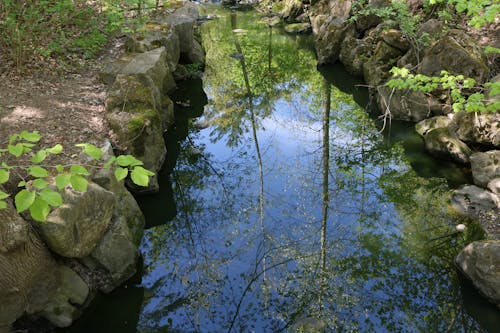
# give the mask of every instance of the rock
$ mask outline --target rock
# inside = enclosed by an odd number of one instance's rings
[[[369,15],[358,15],[358,18],[357,18],[355,23],[356,29],[359,33],[363,33],[368,30],[375,27],[384,21],[383,20],[383,19],[376,15],[372,14],[367,14]]]
[[[500,199],[497,195],[475,185],[465,185],[454,191],[452,199],[452,203],[455,208],[462,213],[478,217],[477,216],[477,212],[495,210],[500,207]]]
[[[379,41],[374,51],[373,56],[369,60],[364,63],[363,68],[363,75],[366,82],[371,86],[375,87],[381,84],[386,81],[389,76],[389,71],[391,67],[390,62],[402,55],[401,51],[389,45],[383,41]]]
[[[432,154],[437,156],[450,158],[458,163],[467,164],[470,162],[469,156],[471,156],[472,152],[466,144],[459,140],[457,136],[450,132],[448,128],[438,128],[428,132],[424,137],[426,149]]]
[[[437,19],[430,19],[419,26],[416,32],[417,38],[421,38],[425,35],[433,42],[441,37],[446,33],[445,24],[441,21]]]
[[[383,32],[381,36],[382,40],[388,45],[398,49],[399,50],[403,52],[409,51],[410,47],[410,43],[400,30],[393,29],[389,29],[389,30]]]
[[[147,107],[155,109],[161,109],[161,92],[152,79],[147,74],[136,74],[130,75],[122,74],[118,74],[113,84],[108,93],[106,101],[106,108],[108,112],[118,112],[126,110],[132,112],[136,112]]]
[[[0,209],[0,328],[6,330],[19,317],[24,313],[43,316],[50,320],[53,324],[61,326],[66,325],[74,319],[77,313],[75,305],[80,305],[84,303],[88,294],[88,288],[79,277],[70,269],[57,263],[52,257],[50,253],[33,229],[17,213],[10,200],[7,200],[8,204],[7,209]]]
[[[129,228],[125,217],[116,217],[111,226],[90,256],[110,274],[110,281],[102,291],[109,292],[135,274],[137,261],[139,254],[131,232]]]
[[[468,142],[479,143],[487,146],[500,147],[500,113],[474,113],[460,112],[455,114],[453,122],[451,126],[461,140]]]
[[[371,45],[364,41],[365,40],[358,39],[353,36],[348,35],[342,43],[339,58],[346,68],[348,72],[354,75],[359,76],[363,76],[363,65],[369,58],[371,54],[372,50]]]
[[[187,57],[190,63],[204,65],[205,63],[205,53],[202,47],[198,41],[194,40],[191,48],[187,55]]]
[[[281,10],[281,15],[285,21],[290,23],[295,22],[298,17],[304,13],[304,5],[301,0],[285,0],[284,7],[282,11]]]
[[[491,191],[493,193],[499,196],[500,196],[500,177],[496,178],[495,178],[489,181],[487,185],[487,189]]]
[[[493,150],[493,151],[473,153],[470,157],[471,166],[474,182],[478,186],[485,188],[491,180],[500,177],[500,150]]]
[[[57,289],[49,301],[45,306],[41,314],[57,327],[67,327],[71,325],[74,319],[75,319],[79,316],[80,312],[74,305],[79,304],[83,304],[89,294],[89,289],[85,282],[81,279],[79,275],[69,268],[65,266],[60,266],[57,285]]]
[[[449,117],[443,116],[436,116],[438,117],[434,117],[423,120],[416,124],[415,128],[417,133],[421,135],[421,136],[425,136],[428,132],[437,128],[447,128],[450,124],[452,121]]]
[[[309,23],[291,23],[293,24],[289,24],[285,25],[285,30],[287,33],[294,34],[306,34],[311,32],[312,31],[311,24]]]
[[[340,50],[340,46],[342,42],[347,35],[354,35],[355,31],[354,25],[347,23],[352,6],[352,1],[348,0],[344,1],[319,1],[312,6],[310,15],[313,34],[315,38],[316,50],[318,57],[318,64],[332,63],[338,60]]]
[[[464,32],[460,30],[450,30],[445,36],[441,38],[429,48],[425,54],[419,67],[419,73],[431,76],[439,76],[442,70],[446,70],[453,75],[462,75],[473,78],[480,83],[487,79],[489,72],[484,52],[475,40]]]
[[[317,57],[318,55],[318,64],[322,64],[333,63],[337,61],[339,56],[342,42],[347,35],[354,35],[354,27],[351,25],[346,25],[344,21],[338,20],[333,20],[328,23],[326,28],[322,29],[322,31],[324,30],[323,34],[316,37],[316,42],[315,42]]]
[[[44,223],[36,223],[35,226],[39,232],[42,238],[52,251],[64,257],[75,258],[83,258],[91,253],[103,236],[111,222],[113,212],[116,201],[114,194],[94,183],[89,183],[87,191],[82,193],[69,188],[65,189],[63,193],[63,200],[64,204],[51,212]]]
[[[157,48],[165,47],[167,66],[170,71],[174,71],[179,60],[180,56],[180,44],[178,35],[175,32],[169,25],[158,22],[148,22],[146,25],[146,31],[144,32],[134,34],[127,37],[126,46],[129,51],[138,53],[150,51]]]
[[[189,53],[193,46],[194,38],[194,28],[196,24],[197,20],[199,16],[197,8],[195,4],[191,2],[185,2],[182,7],[178,9],[173,13],[158,21],[161,24],[167,24],[171,27],[178,37],[179,41],[180,51],[181,54],[185,54]]]
[[[416,122],[421,121],[433,114],[436,109],[432,99],[428,98],[424,93],[418,91],[404,90],[393,90],[385,85],[377,88],[378,93],[377,98],[379,106],[383,114],[388,109],[390,110],[390,114],[393,119],[403,120]]]
[[[109,86],[111,86],[115,80],[116,77],[120,72],[132,59],[136,55],[132,54],[126,53],[120,57],[120,58],[106,64],[103,70],[99,73],[99,77],[102,82]]]
[[[476,241],[466,246],[458,255],[455,260],[456,264],[465,275],[471,280],[473,284],[480,292],[500,309],[500,241]]]

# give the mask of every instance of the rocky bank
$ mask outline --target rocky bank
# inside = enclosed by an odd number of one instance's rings
[[[95,168],[91,173],[88,189],[84,194],[68,188],[63,191],[64,205],[52,211],[44,223],[33,222],[27,215],[19,215],[12,202],[8,202],[8,208],[0,211],[0,332],[9,332],[11,325],[19,318],[23,316],[33,319],[44,318],[57,327],[69,326],[97,291],[109,292],[134,274],[139,256],[138,250],[144,227],[144,217],[129,189],[138,192],[153,192],[158,190],[158,183],[155,176],[145,190],[129,184],[128,189],[122,182],[118,182],[111,170]],[[176,86],[175,81],[191,75],[184,65],[195,64],[197,68],[204,64],[204,52],[195,37],[195,28],[198,18],[198,11],[194,4],[186,1],[166,16],[147,23],[146,31],[128,36],[126,44],[126,51],[119,59],[108,64],[102,73],[102,80],[109,85],[106,101],[106,118],[112,131],[113,144],[109,141],[101,142],[100,146],[109,158],[116,153],[132,154],[143,161],[146,168],[158,173],[167,152],[162,134],[173,124],[173,103],[168,95]],[[80,163],[88,164],[83,155],[78,158]]]

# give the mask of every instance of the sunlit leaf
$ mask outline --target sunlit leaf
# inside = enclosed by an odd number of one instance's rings
[[[63,146],[60,144],[56,144],[56,145],[50,148],[48,148],[45,150],[51,154],[60,154],[63,150]]]
[[[25,189],[22,189],[15,197],[15,205],[18,213],[20,213],[26,210],[32,205],[35,200],[36,195],[35,192],[30,191]]]
[[[131,174],[131,178],[134,184],[141,186],[148,186],[149,184],[149,176],[153,176],[155,174],[154,173],[140,166],[136,166],[132,171]]]
[[[29,208],[30,213],[32,218],[37,221],[41,222],[45,222],[47,217],[50,212],[50,208],[48,203],[40,197],[36,197],[36,198],[33,203]]]
[[[36,163],[40,163],[45,160],[47,156],[47,152],[44,150],[40,150],[32,157],[31,162]]]
[[[14,145],[8,145],[8,149],[9,153],[15,156],[16,157],[18,157],[22,155],[24,151],[24,146],[20,143],[18,143]]]
[[[58,207],[62,205],[63,203],[62,196],[57,192],[50,189],[46,188],[39,193],[40,197],[50,205],[54,207]]]
[[[65,188],[69,183],[70,185],[71,174],[64,173],[66,174],[60,174],[55,177],[56,185],[59,190],[61,190]]]
[[[124,167],[131,166],[136,166],[143,165],[143,162],[135,158],[134,156],[130,155],[121,155],[116,158],[116,163],[120,166]]]
[[[87,176],[90,175],[89,171],[84,167],[80,165],[73,165],[70,167],[70,171],[74,174],[79,175],[83,175]]]
[[[39,131],[28,132],[24,130],[19,135],[21,138],[27,141],[32,142],[38,142],[41,138],[41,137],[38,132]]]
[[[5,183],[9,180],[10,174],[8,171],[1,169],[0,170],[0,184],[4,184]]]
[[[79,175],[71,175],[70,179],[70,183],[74,190],[81,192],[85,192],[87,191],[88,181],[83,177]]]
[[[33,182],[33,186],[36,188],[41,190],[42,189],[46,188],[48,186],[48,182],[42,179],[35,179]]]
[[[118,181],[120,181],[126,178],[128,174],[128,169],[126,168],[117,167],[114,173],[115,176]]]
[[[29,174],[34,177],[40,178],[47,177],[49,173],[48,172],[45,168],[38,166],[33,166],[29,168]]]

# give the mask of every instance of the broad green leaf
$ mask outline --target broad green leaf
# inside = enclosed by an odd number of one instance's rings
[[[4,209],[7,208],[7,203],[1,200],[0,201],[0,209]]]
[[[148,170],[147,170],[140,166],[136,166],[132,171],[131,174],[131,178],[134,184],[141,186],[148,186],[149,182],[149,176],[153,176],[155,174],[154,173]]]
[[[32,176],[39,178],[47,177],[49,173],[48,172],[45,168],[38,166],[33,166],[29,168],[29,174]]]
[[[81,192],[85,192],[87,191],[88,181],[83,177],[79,175],[71,175],[70,182],[72,187],[77,191]]]
[[[47,152],[44,150],[40,150],[32,157],[31,162],[36,163],[40,163],[45,160],[47,156]]]
[[[25,189],[22,189],[15,197],[15,203],[18,214],[26,210],[34,203],[36,195],[36,193]]]
[[[122,167],[132,166],[136,166],[143,165],[143,162],[135,158],[134,156],[130,155],[121,155],[116,158],[116,160],[117,164]]]
[[[86,176],[90,175],[89,171],[84,167],[80,165],[73,165],[70,167],[70,171],[74,174],[79,175],[86,175]]]
[[[8,171],[1,169],[0,170],[0,184],[3,184],[9,180],[10,174]]]
[[[17,186],[20,187],[25,187],[26,185],[26,181],[20,181]]]
[[[37,131],[32,132],[22,131],[19,135],[21,138],[27,141],[32,142],[38,142],[41,138],[41,137]]]
[[[112,156],[103,166],[103,168],[107,169],[108,168],[116,161],[116,157],[114,156]]]
[[[15,157],[19,157],[23,154],[24,150],[24,146],[20,143],[18,143],[14,145],[9,144],[8,146],[8,150],[10,154],[14,155]]]
[[[10,195],[5,192],[1,191],[0,192],[0,200],[2,200],[8,198]]]
[[[31,216],[34,220],[41,222],[45,222],[47,217],[50,212],[50,208],[48,203],[40,197],[36,197],[35,201],[33,203],[29,208]]]
[[[60,144],[56,144],[56,145],[50,148],[48,148],[45,150],[51,154],[60,154],[63,150],[63,146]]]
[[[63,203],[62,197],[59,193],[47,188],[46,188],[39,193],[40,198],[47,202],[50,206],[57,207],[61,206]]]
[[[9,145],[12,145],[19,137],[19,135],[18,134],[14,134],[10,136],[9,139]]]
[[[35,179],[33,182],[33,186],[38,189],[44,189],[48,186],[48,182],[42,179]]]
[[[71,174],[64,173],[66,174],[60,174],[55,177],[56,185],[59,190],[61,190],[65,188],[69,183],[70,185]]]
[[[115,176],[118,181],[120,181],[126,178],[128,174],[128,169],[126,168],[117,167],[114,173]]]
[[[60,172],[60,173],[64,171],[64,167],[61,165],[56,165],[56,171]]]
[[[75,146],[83,148],[83,151],[90,157],[95,160],[99,160],[102,156],[103,155],[103,151],[99,148],[91,144],[78,144]]]

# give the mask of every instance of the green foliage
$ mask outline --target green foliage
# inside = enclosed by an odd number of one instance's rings
[[[27,63],[45,64],[50,59],[59,60],[51,63],[66,63],[71,59],[92,58],[103,48],[111,34],[142,23],[149,10],[163,8],[168,1],[150,0],[128,0],[124,1],[112,0],[91,1],[81,0],[1,0],[0,5],[0,49],[4,50],[3,60],[10,62],[21,72]]]
[[[420,74],[412,74],[408,69],[394,67],[390,70],[394,77],[386,83],[390,88],[401,89],[407,89],[429,93],[443,91],[446,97],[450,100],[452,107],[455,112],[459,112],[463,110],[467,112],[497,112],[500,108],[500,102],[486,103],[484,92],[486,88],[490,89],[489,95],[494,96],[500,94],[500,83],[487,83],[482,87],[476,84],[475,80],[471,78],[466,78],[462,75],[451,75],[446,71],[442,71],[439,77],[431,77]]]
[[[429,5],[443,5],[447,7],[454,6],[457,13],[464,13],[469,19],[469,25],[478,28],[489,23],[493,23],[500,12],[500,2],[497,0],[434,0],[428,0]]]
[[[8,154],[18,158],[26,154],[31,156],[31,164],[12,165],[2,162],[0,166],[0,185],[7,183],[10,179],[13,172],[24,170],[28,177],[19,182],[18,187],[23,188],[13,197],[16,208],[19,213],[29,210],[31,216],[34,220],[44,222],[52,209],[60,206],[64,203],[60,192],[68,186],[79,192],[86,192],[89,183],[88,178],[91,174],[88,168],[115,168],[114,174],[118,181],[125,179],[130,172],[132,182],[139,186],[149,186],[149,176],[155,175],[151,171],[144,169],[141,161],[130,155],[114,156],[105,161],[102,160],[104,154],[101,149],[89,143],[75,145],[93,161],[88,165],[75,164],[63,165],[42,165],[46,158],[52,155],[62,154],[63,150],[62,145],[58,144],[52,147],[33,151],[33,147],[40,141],[41,137],[38,132],[31,132],[23,131],[18,134],[14,134],[10,137],[7,148],[0,148],[0,158]],[[5,201],[10,195],[0,189],[0,210],[8,206]]]

